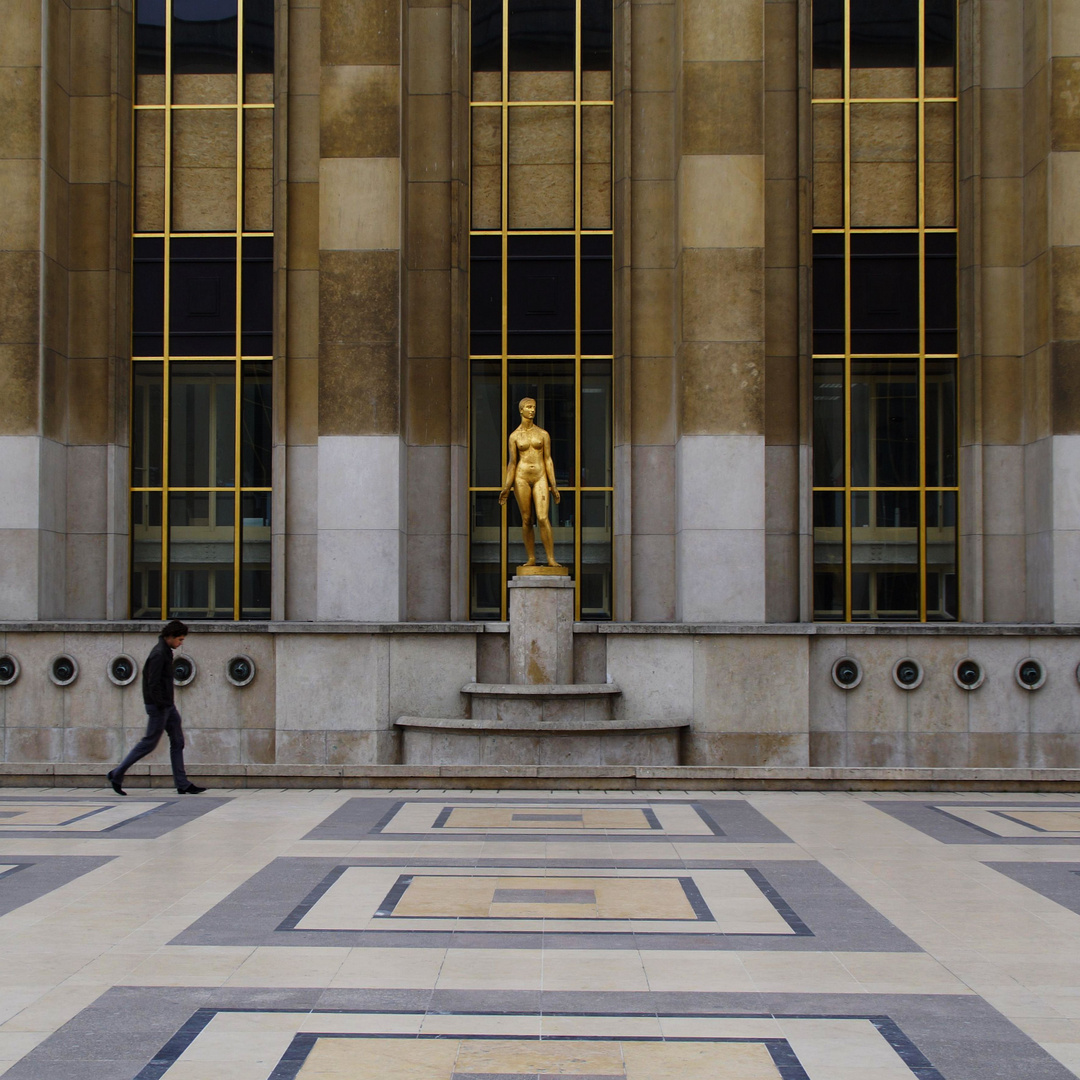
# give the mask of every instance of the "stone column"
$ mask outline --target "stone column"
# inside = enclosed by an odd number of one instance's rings
[[[573,682],[573,650],[574,584],[569,577],[547,576],[516,576],[510,580],[510,680],[517,684],[569,684]]]
[[[679,315],[680,433],[676,449],[677,617],[684,621],[763,621],[765,616],[764,257],[765,188],[762,0],[682,0],[681,145],[677,182]]]
[[[323,0],[321,11],[321,77],[319,97],[319,298],[317,618],[398,621],[404,611],[405,461],[400,412],[400,208],[401,186],[400,109],[400,5],[392,0]]]

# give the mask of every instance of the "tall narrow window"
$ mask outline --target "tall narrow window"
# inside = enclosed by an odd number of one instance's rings
[[[268,618],[270,613],[271,397],[273,204],[273,1],[266,0],[136,0],[131,472],[131,609],[133,618]]]
[[[612,618],[613,435],[612,428],[613,297],[612,284],[612,0],[472,0],[470,308],[470,616],[497,620],[507,616],[507,577],[525,557],[520,538],[520,513],[512,497],[504,508],[497,502],[509,433],[518,425],[518,400],[529,396],[537,401],[536,423],[549,432],[561,502],[550,507],[557,560],[572,569],[578,618]]]
[[[813,449],[814,617],[820,620],[954,620],[958,618],[957,533],[957,338],[956,0],[813,0]]]

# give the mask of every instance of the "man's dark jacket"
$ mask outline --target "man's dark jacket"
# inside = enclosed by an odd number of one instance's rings
[[[174,703],[173,662],[172,650],[166,642],[164,636],[160,636],[157,644],[148,656],[143,668],[142,682],[144,703],[160,709],[170,708]]]

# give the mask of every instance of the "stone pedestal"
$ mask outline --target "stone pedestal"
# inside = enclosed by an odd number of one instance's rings
[[[574,583],[567,576],[515,576],[509,584],[510,594],[510,675],[512,683],[537,685],[570,684],[573,680]]]

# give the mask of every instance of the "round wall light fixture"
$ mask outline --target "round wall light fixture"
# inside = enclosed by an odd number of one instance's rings
[[[107,665],[107,675],[111,683],[119,687],[130,685],[138,675],[138,664],[130,655],[121,654],[112,658]]]
[[[985,671],[979,663],[971,658],[964,658],[957,662],[953,670],[953,678],[959,688],[966,691],[974,691],[982,685],[985,679]]]
[[[863,673],[861,666],[855,658],[844,656],[835,661],[831,670],[832,679],[835,685],[843,690],[851,690],[857,687],[862,681]]]
[[[1031,691],[1040,689],[1046,681],[1047,673],[1043,664],[1039,660],[1030,657],[1020,660],[1016,666],[1014,674],[1017,682],[1023,689]]]
[[[79,665],[75,658],[69,654],[63,653],[51,658],[48,667],[48,676],[51,682],[60,687],[67,687],[75,682],[79,673]]]
[[[173,680],[175,686],[184,687],[190,684],[195,678],[197,674],[197,667],[194,660],[190,656],[182,655],[173,660]]]
[[[235,687],[244,687],[251,683],[256,673],[256,667],[254,662],[249,656],[241,654],[233,657],[227,661],[225,671],[227,680]]]
[[[5,653],[0,656],[0,687],[4,687],[12,685],[18,679],[21,669],[18,660],[11,654]]]
[[[900,689],[908,691],[916,689],[921,685],[924,675],[923,668],[919,662],[911,658],[904,658],[895,663],[892,670],[892,677],[895,683]]]

